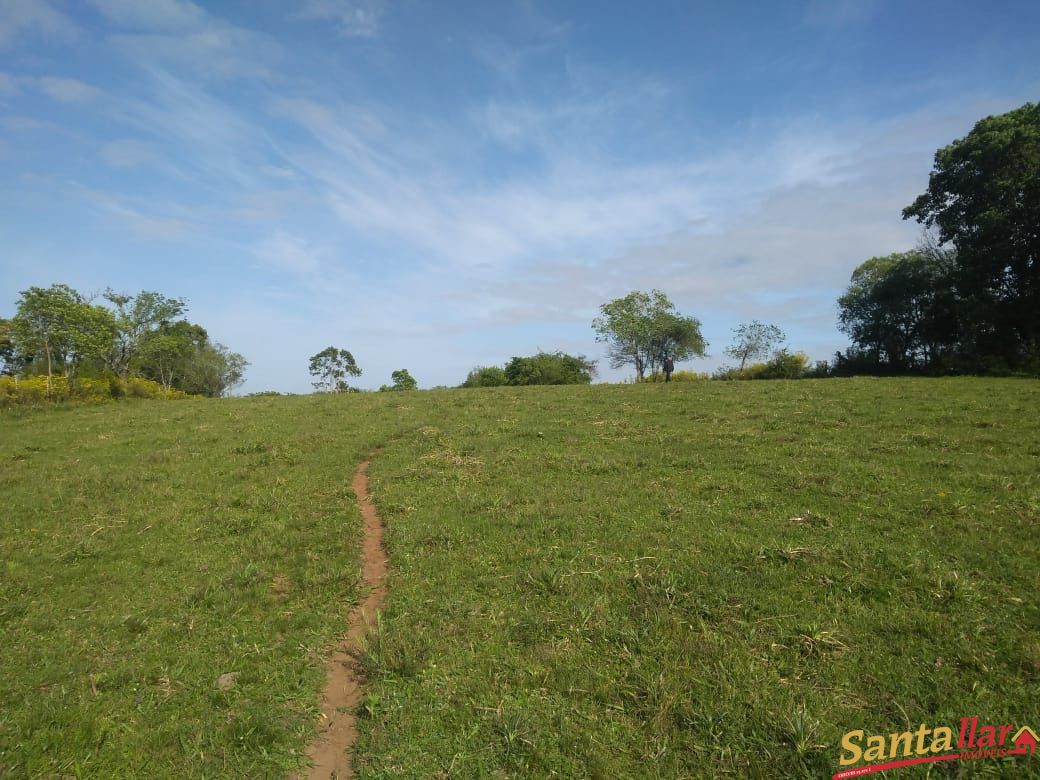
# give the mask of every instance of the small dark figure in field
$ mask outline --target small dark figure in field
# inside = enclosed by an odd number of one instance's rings
[[[671,375],[674,370],[674,363],[671,357],[666,357],[663,362],[663,369],[665,377],[665,382],[671,382]]]

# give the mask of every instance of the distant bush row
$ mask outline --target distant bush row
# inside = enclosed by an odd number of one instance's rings
[[[0,375],[0,409],[18,405],[40,405],[58,402],[98,402],[122,398],[165,399],[184,399],[194,397],[177,389],[167,389],[155,381],[134,377],[124,379],[114,375],[100,378],[81,378],[74,382],[63,376],[52,377],[48,388],[48,378],[42,374],[22,378]]]

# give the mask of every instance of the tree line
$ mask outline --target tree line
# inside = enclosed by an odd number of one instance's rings
[[[188,308],[185,299],[167,297],[157,292],[143,291],[133,296],[108,289],[100,296],[85,296],[66,284],[54,284],[47,288],[31,287],[20,294],[13,318],[0,320],[0,373],[15,377],[46,376],[48,392],[56,375],[73,385],[81,378],[111,377],[123,380],[133,377],[154,381],[167,390],[214,397],[224,395],[242,382],[248,362],[243,356],[210,339],[206,329],[182,317]]]
[[[839,328],[853,341],[849,349],[810,369],[807,356],[780,346],[786,338],[777,326],[754,321],[738,327],[725,353],[740,363],[714,372],[717,379],[792,378],[863,373],[1040,373],[1040,104],[1028,103],[1015,110],[980,120],[968,134],[936,152],[927,190],[901,212],[904,219],[915,219],[931,231],[915,250],[867,259],[852,274],[850,285],[838,300]],[[46,376],[48,389],[55,374],[74,384],[78,377],[144,377],[169,390],[219,397],[241,383],[248,361],[210,338],[204,328],[185,319],[186,301],[146,290],[132,296],[107,289],[99,302],[61,283],[48,288],[32,287],[22,292],[12,319],[0,319],[0,375]],[[605,343],[611,368],[633,367],[637,381],[655,381],[662,367],[708,354],[698,319],[680,314],[662,291],[634,292],[602,305],[592,325],[597,341]],[[470,372],[460,387],[547,384],[589,384],[596,374],[596,363],[582,355],[540,351],[534,356],[514,357],[503,366],[477,366]],[[309,359],[317,391],[357,391],[346,380],[362,374],[351,352],[330,346]],[[414,390],[418,384],[406,369],[398,369],[381,391]]]
[[[1005,373],[1040,374],[1040,104],[1028,103],[1018,109],[980,120],[966,136],[937,151],[927,190],[901,212],[904,219],[914,219],[931,231],[914,250],[868,259],[853,272],[850,285],[838,301],[840,329],[850,337],[854,345],[836,356],[833,368],[836,373]]]
[[[611,368],[634,368],[636,382],[660,382],[666,366],[694,358],[706,357],[708,344],[701,332],[701,323],[697,318],[681,314],[664,292],[654,289],[649,292],[635,291],[602,305],[592,325],[597,341],[607,344],[607,355]],[[792,353],[782,346],[787,337],[777,326],[756,321],[735,328],[733,342],[723,352],[740,363],[737,367],[723,366],[711,377],[717,379],[754,379],[797,378],[820,375],[820,367],[809,369],[807,356],[799,352]],[[596,363],[582,355],[542,351],[532,357],[513,357],[505,366],[478,366],[471,370],[460,387],[481,387],[562,384],[589,384],[596,374]],[[707,379],[708,375],[686,371],[675,375],[681,379]],[[755,359],[768,362],[749,363]]]

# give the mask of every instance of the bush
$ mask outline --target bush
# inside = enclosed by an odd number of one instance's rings
[[[595,363],[586,359],[583,355],[573,356],[558,351],[554,353],[541,352],[536,355],[528,357],[515,357],[505,366],[505,373],[508,384],[514,386],[541,385],[589,384],[595,372]]]
[[[393,385],[381,385],[378,392],[399,391],[412,391],[418,389],[417,381],[411,376],[407,369],[400,369],[392,372],[391,377],[393,381]]]
[[[733,367],[722,366],[711,377],[718,380],[793,379],[804,378],[810,374],[808,369],[809,359],[805,353],[801,352],[792,353],[784,349],[776,351],[768,363],[757,363],[745,367],[743,371]]]
[[[507,380],[505,372],[503,368],[495,366],[482,367],[478,366],[471,370],[466,379],[461,386],[469,388],[478,387],[489,387],[502,386],[507,384]]]
[[[712,377],[709,374],[700,372],[690,371],[674,371],[671,376],[671,382],[684,382],[707,381]],[[665,383],[665,378],[663,372],[644,377],[642,383]]]
[[[64,376],[52,376],[48,389],[48,378],[42,375],[35,375],[23,378],[0,376],[0,409],[18,405],[40,405],[67,402],[77,402],[94,403],[126,397],[153,399],[179,399],[192,397],[178,390],[167,390],[159,383],[139,378],[122,379],[116,376],[108,376],[96,378],[84,378],[71,382]]]
[[[773,357],[767,364],[762,376],[758,377],[764,379],[798,379],[803,377],[807,371],[810,358],[803,352],[790,353],[785,348],[776,352]]]

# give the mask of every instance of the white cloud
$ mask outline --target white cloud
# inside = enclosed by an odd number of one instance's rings
[[[261,188],[266,178],[261,168],[266,163],[269,143],[264,130],[229,104],[215,97],[192,81],[178,78],[163,70],[153,70],[147,96],[123,99],[114,109],[115,117],[133,129],[141,138],[164,148],[166,165],[175,165],[182,175],[192,175],[196,185],[218,187],[223,191],[239,189],[251,190]]]
[[[153,161],[157,158],[155,148],[150,144],[136,139],[117,139],[103,145],[100,153],[105,162],[117,168],[134,168]]]
[[[169,241],[181,239],[195,232],[197,227],[185,218],[183,207],[176,203],[162,202],[95,188],[73,180],[66,180],[61,182],[61,191],[75,196],[98,211],[113,218],[121,229],[128,230],[130,235],[143,240],[156,240]]]
[[[188,0],[88,0],[119,32],[109,37],[112,43],[123,50],[131,61],[145,67],[168,67],[190,72],[201,78],[264,77],[271,75],[269,63],[281,55],[281,46],[268,35],[229,23]]]
[[[189,73],[201,81],[217,78],[235,78],[239,77],[264,78],[273,75],[269,63],[280,55],[281,48],[273,39],[263,34],[214,21],[203,27],[176,33],[157,33],[121,34],[112,37],[113,44],[123,50],[129,59],[143,66]]]
[[[0,0],[0,48],[9,45],[17,38],[25,34],[32,34],[44,38],[49,38],[64,42],[74,39],[79,34],[79,29],[73,21],[53,7],[48,0]]]
[[[198,6],[187,0],[88,0],[109,22],[121,27],[146,31],[177,32],[201,26],[207,20],[207,14]]]
[[[307,275],[316,273],[320,267],[320,252],[306,239],[282,230],[277,231],[260,241],[255,248],[255,254],[266,263],[278,269],[297,274]]]
[[[38,77],[35,82],[43,92],[53,99],[64,103],[89,103],[96,99],[102,92],[96,88],[76,79],[52,76]]]
[[[372,1],[344,0],[307,0],[303,7],[295,14],[296,18],[307,20],[326,20],[336,23],[340,34],[346,37],[359,38],[371,38],[379,33],[382,8],[380,4]]]
[[[20,93],[20,79],[7,73],[0,72],[0,96],[4,97],[8,97],[16,95]]]
[[[805,10],[804,21],[810,25],[830,27],[842,27],[862,23],[872,16],[878,5],[878,0],[810,0]]]

